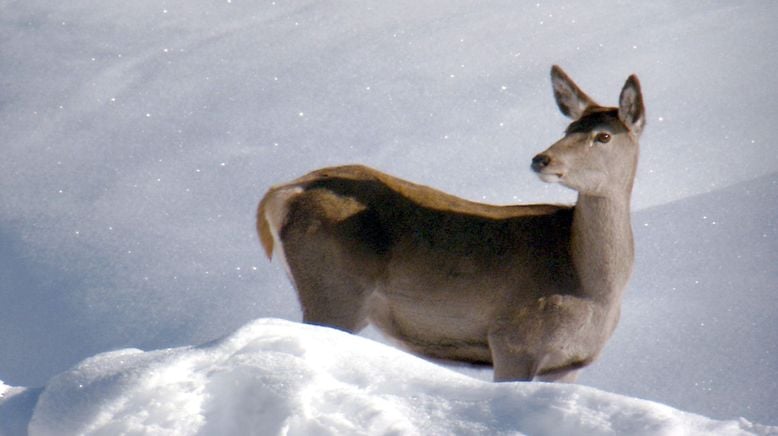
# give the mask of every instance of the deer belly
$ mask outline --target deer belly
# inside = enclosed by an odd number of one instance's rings
[[[486,304],[469,294],[445,291],[420,292],[416,289],[407,289],[403,291],[377,292],[370,308],[370,321],[385,334],[398,341],[412,352],[434,358],[484,364],[491,364],[491,354],[488,346],[487,335],[493,310]]]

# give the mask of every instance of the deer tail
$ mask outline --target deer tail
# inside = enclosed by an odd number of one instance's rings
[[[283,186],[271,188],[260,201],[257,214],[257,229],[261,244],[268,258],[271,259],[275,248],[281,245],[280,237],[281,231],[286,219],[288,202],[290,198],[302,192],[302,188],[295,186]]]

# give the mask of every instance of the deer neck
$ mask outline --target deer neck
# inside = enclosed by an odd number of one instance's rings
[[[580,282],[582,293],[588,297],[618,307],[622,293],[631,273],[634,257],[634,249],[630,215],[630,193],[622,195],[596,196],[579,194],[574,213],[571,238],[571,254]]]

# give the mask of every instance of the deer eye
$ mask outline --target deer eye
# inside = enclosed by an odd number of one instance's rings
[[[611,140],[611,136],[609,133],[603,132],[599,132],[595,137],[595,141],[601,143],[607,143]]]

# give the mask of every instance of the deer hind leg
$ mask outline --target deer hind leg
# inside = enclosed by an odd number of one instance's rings
[[[360,209],[346,200],[338,199],[326,192],[307,192],[300,198],[309,199],[290,206],[290,217],[282,232],[283,246],[293,282],[296,288],[303,313],[303,322],[329,326],[349,332],[357,332],[365,327],[368,321],[367,300],[375,287],[377,263],[359,244],[358,234],[360,229],[354,226],[353,217]],[[333,210],[324,210],[322,204],[334,204]],[[327,202],[310,200],[323,197],[331,197]]]
[[[592,361],[599,350],[599,344],[594,315],[596,308],[591,301],[567,295],[554,295],[541,298],[532,304],[521,308],[500,321],[489,334],[489,344],[492,355],[495,381],[530,381],[536,378],[546,381],[574,382],[579,369]]]
[[[302,308],[304,323],[328,326],[352,333],[360,332],[367,324],[366,306],[365,302],[367,293],[365,289],[347,280],[334,280],[325,276],[307,276],[298,282],[302,283],[297,286],[298,297]]]
[[[372,289],[358,266],[350,264],[347,253],[331,242],[326,234],[308,234],[304,240],[294,241],[286,241],[285,246],[290,272],[296,289],[303,314],[303,322],[311,324],[323,325],[354,333],[359,331],[367,325],[367,300]]]

